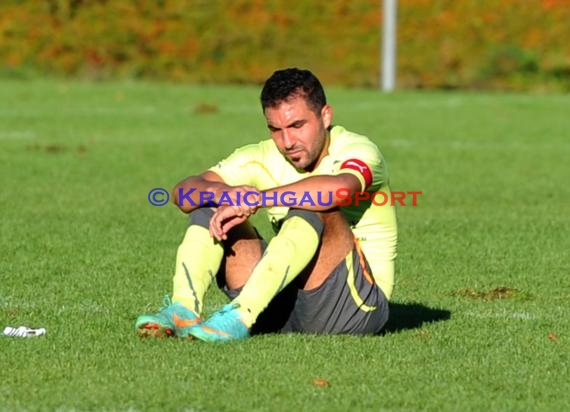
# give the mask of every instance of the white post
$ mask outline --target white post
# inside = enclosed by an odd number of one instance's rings
[[[382,61],[381,80],[382,90],[386,92],[393,91],[395,87],[396,67],[396,31],[397,9],[397,0],[383,0],[383,12],[382,41]]]

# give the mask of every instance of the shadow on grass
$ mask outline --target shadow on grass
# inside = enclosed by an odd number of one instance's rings
[[[390,317],[386,325],[383,329],[381,334],[398,332],[403,330],[420,328],[422,326],[427,323],[449,320],[451,317],[451,312],[444,309],[434,309],[418,303],[390,303]]]

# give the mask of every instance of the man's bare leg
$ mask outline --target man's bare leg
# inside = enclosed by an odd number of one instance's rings
[[[233,228],[228,234],[228,238],[224,243],[225,260],[223,269],[223,273],[227,287],[231,290],[240,288],[244,285],[262,256],[264,247],[264,242],[259,236],[253,227],[247,221]]]

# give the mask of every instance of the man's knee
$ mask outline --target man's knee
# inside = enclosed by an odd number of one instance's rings
[[[262,238],[255,228],[247,221],[236,226],[229,231],[227,240],[222,242],[225,248],[232,249],[239,241],[246,240],[263,240]],[[198,208],[190,213],[189,225],[197,225],[209,229],[210,220],[211,220],[215,212],[215,210],[211,208]]]
[[[197,225],[209,229],[210,221],[214,214],[214,210],[205,206],[204,208],[198,208],[189,213],[189,225]]]
[[[318,212],[296,209],[290,209],[290,210],[285,219],[285,220],[293,216],[297,216],[302,218],[306,221],[313,227],[320,238],[327,237],[327,233],[332,234],[336,237],[341,236],[344,234],[352,239],[352,232],[350,226],[342,212],[339,210],[333,210],[322,212]]]
[[[304,220],[311,225],[317,234],[320,239],[323,232],[324,226],[323,220],[320,213],[306,210],[296,209],[290,209],[284,220],[287,220],[293,217],[298,217]]]

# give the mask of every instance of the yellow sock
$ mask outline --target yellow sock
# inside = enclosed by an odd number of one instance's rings
[[[206,292],[219,269],[224,253],[223,246],[215,241],[210,235],[208,229],[198,225],[191,225],[187,230],[184,238],[177,252],[176,267],[173,282],[173,302],[179,302],[199,315],[203,308],[203,299]]]
[[[319,235],[312,225],[302,218],[297,216],[293,216],[285,221],[279,232],[270,242],[263,256],[253,271],[238,297],[233,301],[240,304],[240,311],[242,315],[242,319],[248,328],[252,326],[258,316],[267,306],[275,295],[291,282],[310,262],[317,250],[319,243]]]

